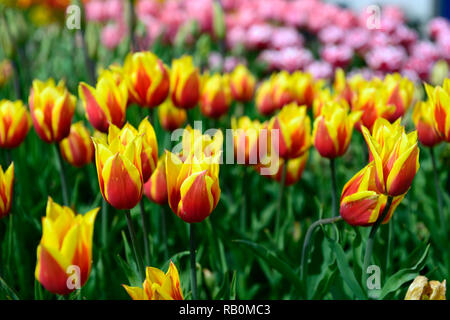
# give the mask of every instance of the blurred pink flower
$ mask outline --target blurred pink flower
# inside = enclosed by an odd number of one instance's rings
[[[231,49],[240,44],[245,44],[246,34],[246,30],[240,27],[235,27],[227,30],[226,35],[226,41],[227,47]]]
[[[366,54],[366,62],[371,69],[380,71],[385,72],[395,72],[401,70],[407,58],[406,52],[404,48],[399,46],[387,46],[383,47],[376,47],[374,48]]]
[[[323,61],[314,61],[306,67],[305,71],[311,74],[316,80],[319,79],[330,79],[333,75],[333,70],[332,66],[328,63]]]
[[[119,23],[115,23],[113,24],[109,24],[104,27],[101,32],[101,41],[103,45],[109,49],[113,49],[117,47],[120,43],[126,33],[126,28],[124,24]]]
[[[241,64],[246,65],[247,65],[247,62],[243,59],[237,57],[231,56],[227,56],[229,57],[226,57],[223,63],[223,71],[227,73],[229,73],[233,71],[237,65]]]
[[[341,42],[344,38],[345,35],[344,30],[337,26],[331,25],[323,29],[318,33],[318,37],[320,41],[324,44],[328,45],[337,44]]]
[[[123,4],[121,0],[108,0],[104,2],[104,6],[103,10],[105,10],[105,13],[110,20],[117,20],[122,18],[124,13],[124,11]]]
[[[345,68],[351,61],[353,57],[353,52],[352,48],[346,45],[330,45],[324,47],[321,52],[322,59],[331,64],[335,68]]]
[[[89,21],[93,21],[102,22],[107,20],[108,16],[103,1],[95,0],[96,1],[91,1],[87,3],[86,3],[85,7],[86,15],[86,19]]]
[[[152,0],[139,0],[136,5],[136,12],[138,17],[147,16],[156,16],[158,15],[161,8],[161,4],[157,2]]]
[[[431,39],[435,39],[439,37],[440,35],[441,34],[450,32],[450,24],[448,20],[442,17],[436,17],[431,20],[430,21],[427,26],[428,32],[429,35]]]
[[[288,70],[286,71],[292,72],[296,70],[302,70],[313,61],[313,57],[310,51],[306,49],[300,48],[291,47],[289,48],[285,48],[279,51],[278,59],[275,64],[276,64],[277,69],[284,70]]]
[[[273,71],[279,67],[280,53],[279,51],[275,50],[264,50],[259,54],[258,59],[259,60],[267,64],[267,66],[269,71]]]
[[[411,56],[419,58],[423,60],[432,61],[434,62],[440,58],[440,53],[438,48],[434,43],[427,41],[420,41],[413,45],[410,50],[411,54]]]
[[[246,35],[246,46],[252,49],[262,49],[267,47],[271,40],[273,32],[273,27],[268,24],[257,24],[259,25],[254,25],[249,28]]]
[[[195,19],[199,23],[200,29],[204,32],[212,32],[212,19],[213,14],[212,1],[210,0],[184,0],[184,4],[186,9],[186,15],[191,19]]]
[[[281,27],[274,30],[273,32],[270,46],[276,49],[280,49],[288,47],[299,47],[303,46],[304,41],[303,37],[295,28],[285,27]]]
[[[417,41],[418,37],[418,36],[417,32],[403,24],[402,24],[396,27],[396,29],[391,37],[392,38],[394,43],[397,44],[401,45],[406,48],[410,47],[412,45]]]
[[[428,81],[429,75],[433,65],[433,61],[429,60],[422,59],[419,57],[410,57],[405,63],[403,68],[404,72],[410,72],[412,71],[416,73],[418,77],[424,81]]]
[[[354,50],[360,54],[364,54],[367,50],[369,46],[370,34],[370,32],[365,28],[358,28],[360,27],[346,31],[345,36],[344,44],[350,47]]]

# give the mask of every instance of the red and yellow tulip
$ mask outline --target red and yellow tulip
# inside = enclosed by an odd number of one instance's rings
[[[166,177],[166,168],[165,164],[166,156],[162,155],[159,160],[156,168],[149,179],[144,185],[144,193],[148,199],[158,204],[162,205],[168,203],[168,197]]]
[[[409,287],[404,300],[446,300],[446,280],[442,281],[442,283],[438,281],[434,280],[429,281],[425,276],[417,276],[414,280]]]
[[[176,108],[173,104],[172,100],[170,98],[165,100],[158,108],[158,118],[161,125],[163,129],[170,132],[182,127],[187,119],[187,113],[185,109]]]
[[[305,105],[310,109],[313,105],[314,98],[315,96],[315,92],[317,89],[317,85],[314,80],[311,74],[297,71],[291,75],[291,79],[292,83],[295,100],[298,105]]]
[[[288,160],[287,170],[286,168],[285,186],[289,186],[294,184],[298,182],[301,177],[309,157],[309,150],[297,158],[291,159]],[[270,155],[265,158],[264,164],[260,163],[255,168],[260,174],[262,173],[261,169],[270,167],[273,160],[275,164],[274,174],[267,176],[281,183],[284,167],[286,160],[282,158],[276,157],[271,158]]]
[[[412,117],[414,123],[416,127],[418,135],[418,139],[422,145],[429,147],[433,147],[443,141],[442,137],[440,135],[437,131],[434,124],[433,107],[430,101],[419,101],[416,105],[413,112]]]
[[[235,67],[235,68],[230,75],[230,87],[232,96],[234,100],[242,102],[247,102],[252,99],[255,88],[256,81],[255,78],[245,66],[241,64]]]
[[[229,80],[229,76],[227,74],[223,75],[216,73],[211,76],[205,74],[202,80],[202,86],[200,102],[200,107],[201,111],[206,117],[213,118],[218,118],[223,115],[227,113],[231,103],[232,99]]]
[[[444,141],[450,142],[450,79],[448,78],[444,80],[443,87],[437,86],[433,88],[427,84],[425,84],[426,91],[430,102],[433,108],[433,113],[432,111],[434,125],[436,130]]]
[[[348,108],[344,105],[334,102],[328,102],[322,109],[320,115],[314,120],[313,137],[314,145],[322,157],[324,157],[332,159],[343,155],[347,150],[352,136],[354,124],[360,119],[362,112],[348,112]]]
[[[280,157],[287,159],[297,158],[307,151],[311,145],[311,122],[306,112],[306,106],[299,106],[295,103],[291,103],[282,108],[280,113],[272,118],[270,122],[269,127],[271,134],[275,133],[278,137],[278,144],[276,141],[272,141],[273,146]]]
[[[83,82],[80,83],[78,89],[79,95],[83,102],[88,120],[95,129],[106,133],[111,123],[112,124],[118,127],[122,127],[125,121],[126,111],[128,96],[127,86],[124,81],[118,82],[116,73],[106,69],[101,75],[98,80],[96,87],[94,88]]]
[[[133,300],[182,300],[184,299],[180,283],[178,271],[176,267],[171,260],[168,270],[166,274],[159,269],[152,267],[146,267],[146,278],[143,283],[142,288],[138,287],[131,287],[126,285],[122,285]]]
[[[387,74],[383,81],[382,90],[382,96],[385,101],[386,105],[395,105],[395,111],[385,118],[389,121],[393,122],[404,115],[409,108],[411,104],[414,93],[414,86],[413,82],[397,73],[392,74]]]
[[[153,53],[146,51],[148,52],[138,52],[128,55],[125,61],[123,69],[129,93],[128,98],[131,103],[135,103],[143,107],[153,108],[161,104],[168,96],[170,88],[170,76],[168,67],[155,55]]]
[[[27,135],[31,126],[31,119],[27,110],[22,101],[17,101],[13,102],[8,100],[2,100],[0,103],[0,148],[14,148],[18,146],[23,142]]]
[[[272,75],[270,80],[272,83],[272,99],[274,104],[277,109],[281,109],[286,105],[294,101],[295,98],[292,79],[290,75],[287,71],[282,71]]]
[[[380,118],[374,123],[372,136],[367,128],[362,127],[363,134],[370,151],[370,157],[374,160],[375,166],[375,179],[377,188],[380,193],[391,196],[398,196],[407,192],[415,175],[419,168],[419,150],[417,142],[417,131],[406,134],[403,126],[401,126],[399,118],[393,125],[385,119]]]
[[[49,291],[55,294],[60,294],[64,295],[82,287],[88,279],[91,270],[92,260],[92,247],[94,223],[99,208],[94,209],[84,214],[75,214],[71,208],[58,205],[49,197],[46,210],[46,216],[42,218],[42,237],[39,245],[37,249],[37,263],[35,271],[35,278]]]
[[[2,167],[0,164],[0,218],[4,218],[10,212],[12,200],[13,192],[14,170],[14,163],[11,163],[7,170],[4,172]]]
[[[137,205],[141,199],[143,192],[143,180],[141,155],[143,147],[143,139],[140,135],[136,135],[134,130],[130,130],[128,126],[121,131],[116,127],[111,125],[106,142],[94,137],[95,153],[96,165],[100,189],[105,200],[114,207],[118,209],[131,209]]]
[[[272,96],[272,84],[270,81],[266,80],[261,83],[258,87],[256,91],[255,105],[259,113],[263,115],[269,115],[273,113],[277,110],[277,107],[273,101]]]
[[[371,226],[376,222],[382,213],[389,198],[386,195],[378,193],[375,181],[375,163],[371,162],[347,182],[342,191],[340,209],[340,214],[345,221],[351,225],[356,226]],[[382,222],[387,224],[396,208],[403,198],[404,194],[394,198],[388,213]]]
[[[265,156],[265,150],[260,150],[259,139],[259,135],[263,125],[257,120],[251,120],[248,116],[243,116],[238,119],[233,117],[231,120],[231,127],[233,131],[233,137],[234,155],[238,164],[249,164],[253,165],[257,164],[261,155]]]
[[[61,153],[63,157],[67,162],[76,167],[81,167],[92,162],[94,154],[94,146],[91,139],[91,135],[89,131],[85,126],[82,121],[72,124],[70,133],[68,137],[62,140],[59,144]]]
[[[196,106],[200,97],[200,76],[198,68],[194,66],[192,56],[184,56],[180,58],[173,60],[170,80],[171,96],[173,102],[176,107],[184,109],[190,109]]]
[[[69,93],[65,85],[64,81],[60,81],[56,86],[54,79],[50,79],[45,82],[38,80],[33,81],[32,87],[29,99],[30,112],[34,127],[39,137],[44,141],[48,143],[56,142],[60,141],[69,135],[72,118],[75,110],[76,98]]]

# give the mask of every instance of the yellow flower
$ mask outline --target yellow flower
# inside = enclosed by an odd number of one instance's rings
[[[13,148],[19,146],[24,140],[31,126],[31,119],[27,110],[22,101],[16,101],[14,102],[6,100],[2,100],[0,103],[0,147],[5,148]]]
[[[446,300],[446,279],[441,283],[438,281],[433,281],[435,280],[430,281],[424,276],[417,276],[411,284],[405,296],[405,300]]]
[[[0,218],[5,217],[10,212],[12,200],[13,192],[14,170],[14,163],[12,163],[4,173],[2,166],[0,164]]]
[[[171,79],[170,84],[172,100],[175,106],[184,109],[190,109],[196,106],[199,100],[200,94],[200,76],[198,68],[194,67],[192,56],[182,56],[181,58],[173,60],[172,64]]]

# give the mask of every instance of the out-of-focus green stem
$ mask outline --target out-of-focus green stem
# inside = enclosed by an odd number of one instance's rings
[[[335,217],[337,216],[337,191],[336,178],[336,174],[335,159],[333,158],[331,159],[330,160],[331,179],[332,185],[332,216]]]
[[[247,182],[246,180],[247,172],[247,167],[243,165],[243,173],[241,187],[242,188],[241,192],[241,209],[240,220],[241,232],[245,234],[246,229],[247,209],[247,194],[246,192],[247,188],[245,187]]]
[[[145,278],[144,277],[144,270],[140,256],[138,253],[136,235],[133,225],[133,222],[132,222],[130,210],[125,211],[127,223],[130,236],[133,250],[136,262],[141,279]]]
[[[169,257],[168,250],[167,236],[166,223],[166,211],[164,206],[160,206],[160,215],[161,229],[163,241],[164,249],[164,255],[166,261]]]
[[[107,228],[108,230],[108,204],[106,200],[102,197],[102,220],[101,218],[102,240],[103,248],[106,249],[107,247],[108,234]]]
[[[57,158],[59,172],[60,174],[61,186],[62,190],[63,202],[65,206],[69,206],[70,205],[69,200],[65,175],[63,164],[63,162],[61,154],[59,150],[58,144],[55,143],[54,146]]]
[[[442,235],[444,236],[445,240],[447,236],[447,229],[446,227],[447,223],[446,218],[444,214],[443,207],[441,189],[440,191],[438,172],[436,160],[434,150],[433,148],[430,148],[430,152],[433,169],[434,181],[436,194],[437,198],[439,215],[440,219],[440,223]]]
[[[129,32],[131,51],[135,53],[138,49],[136,43],[135,33],[136,21],[135,13],[134,8],[134,0],[129,0]]]
[[[145,258],[145,262],[148,266],[150,263],[150,254],[149,249],[148,236],[145,218],[145,210],[143,202],[143,200],[141,200],[139,204],[140,208],[140,213],[142,228],[144,236],[144,245],[145,255],[144,253]]]
[[[288,159],[285,159],[282,171],[282,175],[280,184],[279,189],[278,200],[278,204],[276,216],[275,227],[275,240],[278,245],[280,226],[280,219],[282,207],[283,197],[285,185],[288,163]]]
[[[192,222],[190,225],[190,262],[191,274],[190,272],[191,278],[192,296],[194,300],[198,300],[197,291],[197,282],[196,267],[195,240],[194,242],[195,237],[194,232],[194,225]]]

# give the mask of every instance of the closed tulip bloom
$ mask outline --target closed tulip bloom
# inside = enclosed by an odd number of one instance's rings
[[[192,129],[189,124],[183,131],[182,142],[182,149],[180,153],[180,158],[184,161],[190,156],[194,155],[197,159],[201,160],[208,157],[221,157],[222,153],[223,139],[223,135],[221,130],[216,131],[212,137],[208,134],[203,135],[200,130],[196,129]]]
[[[347,182],[342,191],[340,207],[340,214],[346,222],[353,226],[371,226],[376,222],[382,213],[389,197],[385,195],[378,193],[375,181],[375,164],[371,162]],[[396,208],[403,198],[404,194],[394,198],[388,213],[382,222],[384,224],[388,222]]]
[[[247,102],[251,101],[255,89],[256,79],[244,65],[240,64],[235,68],[230,75],[230,87],[232,95],[234,100],[241,102]]]
[[[280,157],[286,159],[290,159],[299,157],[309,149],[311,145],[311,122],[306,112],[306,106],[299,106],[295,103],[291,103],[283,108],[279,114],[272,118],[269,125],[269,129],[278,135],[278,143],[272,141],[273,146]]]
[[[31,118],[27,110],[22,101],[16,101],[14,102],[6,100],[2,100],[0,103],[0,148],[14,148],[18,146],[23,142],[27,135],[31,126]]]
[[[76,167],[81,167],[92,162],[94,153],[94,146],[91,139],[91,135],[88,129],[84,125],[82,121],[72,124],[70,133],[68,137],[62,140],[59,144],[61,153],[63,157],[67,162]]]
[[[190,109],[196,106],[200,97],[200,76],[198,68],[194,66],[192,56],[184,56],[178,59],[172,61],[172,66],[170,84],[172,101],[176,107],[184,109]]]
[[[37,263],[35,271],[35,277],[42,285],[46,289],[52,293],[57,294],[66,295],[83,286],[88,279],[91,270],[92,260],[92,247],[94,223],[99,208],[94,209],[84,214],[75,214],[71,208],[58,205],[49,197],[46,210],[46,216],[42,218],[42,237],[39,245],[37,249]]]
[[[14,169],[14,163],[11,163],[7,170],[4,172],[2,167],[0,164],[0,219],[6,217],[10,211],[12,201],[13,191]]]
[[[313,78],[311,74],[297,71],[292,74],[292,78],[294,94],[295,100],[298,105],[305,105],[309,108],[313,107],[313,103],[315,94],[316,85]]]
[[[143,283],[142,288],[138,287],[133,287],[122,285],[133,300],[182,300],[184,299],[180,283],[179,274],[177,269],[171,260],[168,271],[165,275],[163,271],[153,267],[146,267],[146,278]]]
[[[298,182],[301,177],[307,162],[309,156],[309,152],[307,150],[304,154],[297,158],[291,159],[288,162],[285,181],[285,186],[289,186],[294,184]],[[275,175],[271,176],[271,178],[281,183],[283,170],[284,166],[286,162],[283,158],[274,158],[278,160],[278,169]]]
[[[33,81],[32,87],[29,99],[29,104],[31,116],[35,130],[40,138],[47,143],[58,142],[69,135],[72,118],[75,110],[76,98],[69,93],[65,85],[64,81],[60,81],[56,86],[53,79],[50,79],[45,82],[38,80]]]
[[[395,105],[395,111],[386,118],[388,121],[393,122],[404,115],[409,108],[411,104],[414,92],[414,85],[412,81],[405,77],[403,78],[400,74],[397,73],[393,74],[388,74],[383,81],[382,95],[386,101],[386,105]]]
[[[205,75],[203,81],[201,93],[200,104],[201,111],[206,117],[213,118],[218,118],[223,115],[227,113],[231,103],[231,93],[229,79],[229,75],[221,75],[217,73],[211,76]]]
[[[168,67],[164,65],[162,61],[154,54],[148,51],[146,52],[138,52],[128,55],[125,61],[123,69],[128,89],[129,94],[128,98],[131,103],[135,103],[143,107],[153,108],[161,104],[168,96],[170,88],[170,76]]]
[[[446,300],[446,280],[442,281],[442,283],[438,281],[433,280],[429,281],[425,276],[417,276],[414,280],[409,287],[404,300]]]
[[[187,113],[185,109],[176,108],[173,104],[172,100],[170,98],[165,100],[158,108],[158,118],[161,125],[163,129],[170,132],[182,127],[187,119]]]
[[[106,133],[111,123],[112,124],[118,127],[122,127],[125,121],[127,103],[128,97],[127,84],[123,81],[117,81],[117,75],[111,71],[106,70],[102,73],[98,80],[95,88],[83,82],[80,83],[78,88],[79,92],[79,95],[83,102],[88,120],[95,129]]]
[[[271,79],[272,83],[272,99],[277,109],[281,109],[286,105],[294,101],[295,99],[292,79],[290,75],[287,71],[282,71],[278,73],[273,75],[272,75]]]
[[[331,102],[323,107],[320,115],[314,120],[313,137],[314,145],[322,157],[324,157],[332,159],[343,155],[347,150],[352,136],[354,124],[360,119],[362,112],[349,112],[345,105]]]
[[[398,196],[407,192],[419,168],[419,149],[417,143],[417,131],[406,134],[403,126],[401,126],[399,118],[394,124],[389,123],[386,119],[378,119],[374,125],[372,136],[366,127],[362,127],[363,134],[370,151],[370,155],[375,164],[375,180],[379,192],[391,196]]]
[[[443,87],[436,86],[434,88],[425,83],[425,88],[429,99],[432,105],[433,109],[433,114],[434,125],[436,130],[445,142],[450,142],[450,79],[446,78],[444,81]]]
[[[95,155],[96,165],[100,189],[105,200],[110,204],[117,209],[131,209],[135,207],[141,199],[143,192],[143,182],[141,154],[143,147],[143,139],[140,135],[136,135],[134,131],[126,127],[121,131],[116,127],[111,124],[107,140],[107,142],[97,138],[93,138],[95,149]]]
[[[434,124],[433,112],[433,108],[430,101],[422,102],[424,101],[419,101],[416,105],[413,112],[412,117],[414,123],[416,127],[418,134],[418,139],[423,146],[432,147],[442,142],[442,138],[436,130]]]
[[[274,102],[272,98],[272,84],[270,81],[266,80],[266,81],[262,82],[257,89],[255,101],[256,107],[259,113],[263,115],[269,115],[273,113],[277,110],[277,107]]]
[[[257,164],[260,156],[259,143],[259,137],[260,131],[262,127],[261,123],[257,120],[252,120],[247,116],[243,116],[238,119],[233,117],[231,120],[231,127],[233,131],[233,135],[234,155],[236,160],[238,164],[253,165]],[[264,150],[261,150],[261,152],[264,156]]]
[[[167,203],[168,199],[167,186],[166,179],[165,158],[166,158],[164,154],[159,160],[156,169],[152,174],[148,181],[144,185],[144,193],[148,199],[158,204],[162,205]]]

